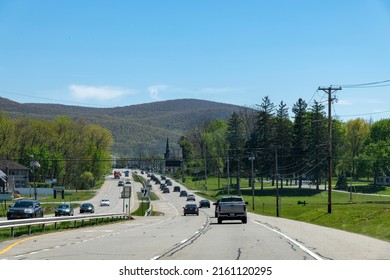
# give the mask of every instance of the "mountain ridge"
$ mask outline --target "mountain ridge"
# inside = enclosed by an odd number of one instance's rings
[[[4,98],[0,97],[0,110],[6,115],[11,118],[27,117],[34,119],[50,120],[57,116],[62,115],[70,117],[73,120],[84,120],[90,123],[97,124],[111,130],[114,140],[112,151],[115,155],[133,157],[142,153],[151,154],[163,154],[165,151],[166,140],[168,138],[172,149],[178,149],[177,142],[181,136],[185,134],[192,125],[205,120],[221,119],[226,120],[233,112],[237,112],[244,107],[236,105],[198,99],[178,99],[130,105],[119,106],[110,108],[100,108],[44,103],[20,103]]]

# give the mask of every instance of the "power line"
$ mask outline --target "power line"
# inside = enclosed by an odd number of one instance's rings
[[[390,113],[390,110],[386,110],[388,111],[384,111],[369,113],[354,114],[352,115],[338,115],[338,117],[354,117],[359,116],[374,115],[379,114]]]
[[[64,103],[68,103],[78,105],[86,106],[90,106],[101,107],[100,105],[86,103],[71,101],[67,100],[63,100],[51,98],[39,97],[31,95],[19,93],[14,92],[10,91],[2,90],[0,88],[0,93],[15,95],[25,97],[33,98],[43,100],[45,100],[59,102],[59,104]],[[31,103],[30,101],[29,103]]]
[[[380,85],[380,84],[390,83],[390,80],[382,80],[384,81],[368,82],[369,83],[352,84],[340,85],[340,87],[347,88],[352,88],[371,87],[375,87],[390,86],[390,84],[385,85]],[[378,86],[379,84],[380,86]]]

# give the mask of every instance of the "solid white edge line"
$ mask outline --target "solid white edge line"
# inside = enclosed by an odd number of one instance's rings
[[[304,246],[298,242],[296,241],[284,234],[263,224],[252,220],[252,222],[262,226],[282,236],[290,241],[317,260],[323,260],[322,258]]]

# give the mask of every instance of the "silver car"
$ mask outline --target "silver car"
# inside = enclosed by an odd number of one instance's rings
[[[110,206],[110,202],[109,199],[105,198],[103,198],[102,200],[101,198],[100,205],[101,206]]]

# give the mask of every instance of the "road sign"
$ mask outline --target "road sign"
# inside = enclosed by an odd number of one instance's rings
[[[150,189],[148,188],[143,188],[142,187],[141,192],[142,197],[149,197]]]
[[[13,198],[12,194],[8,193],[1,193],[0,196],[0,201],[9,201],[13,200]]]

